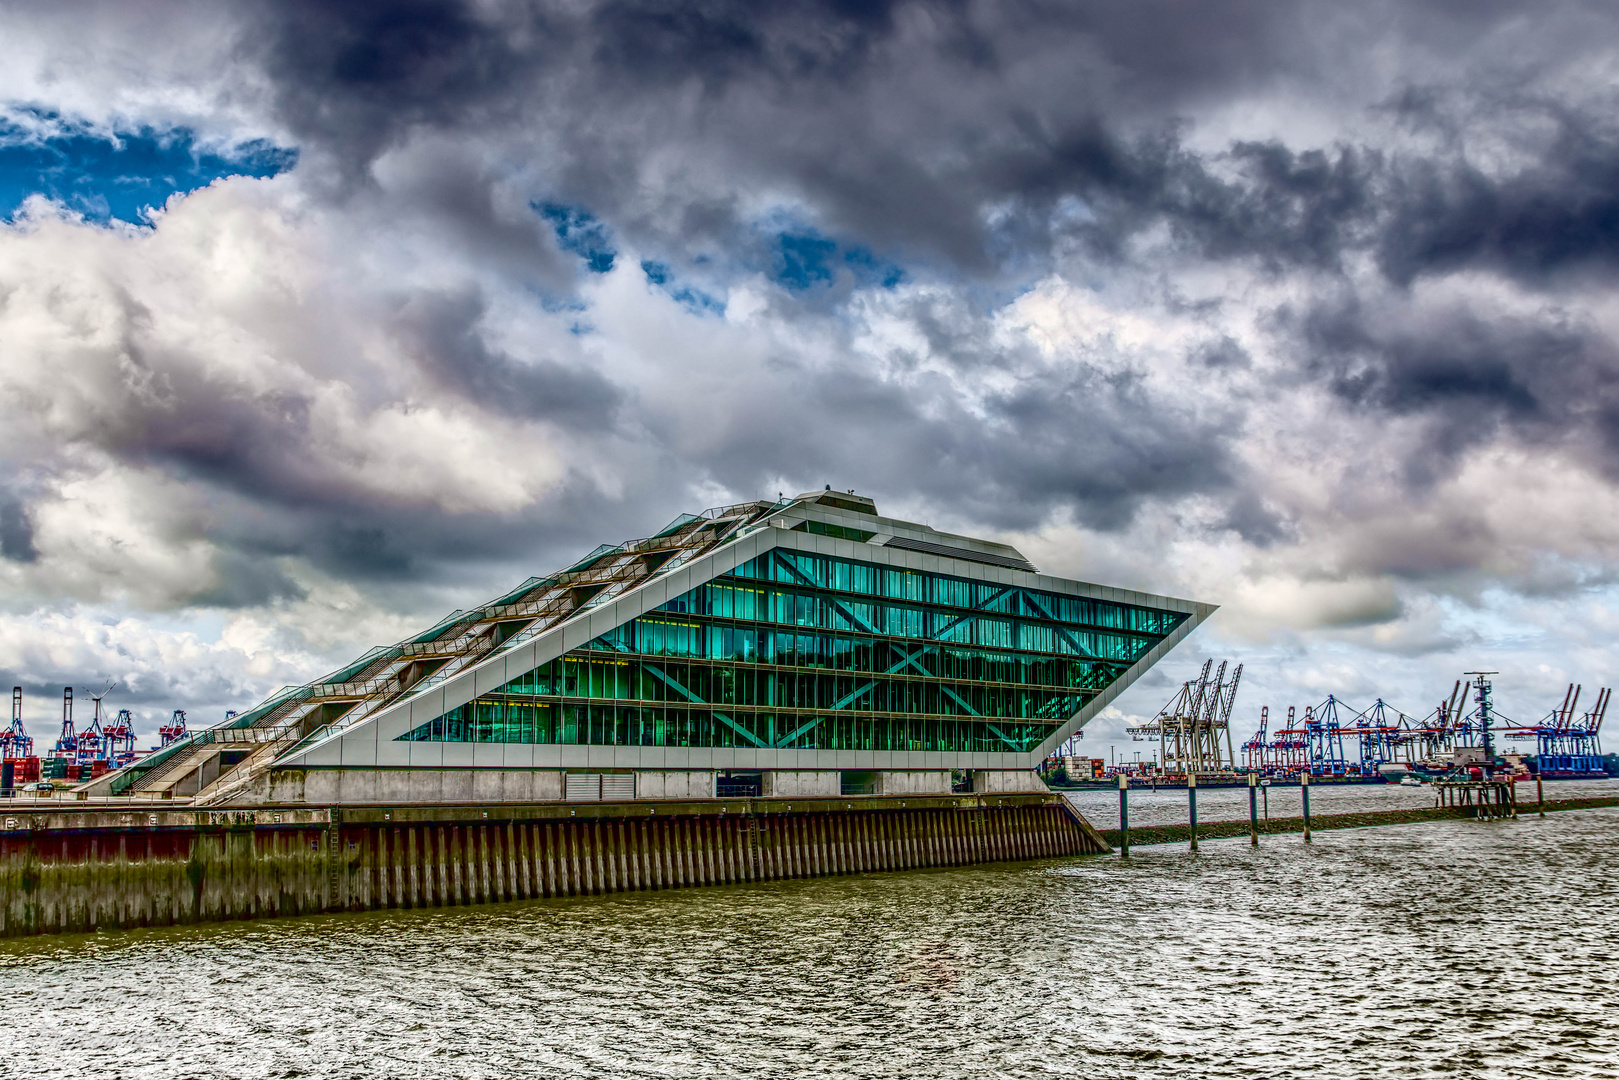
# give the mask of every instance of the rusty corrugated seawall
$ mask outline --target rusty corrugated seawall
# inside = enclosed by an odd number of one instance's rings
[[[311,808],[198,811],[149,808],[7,809],[0,832],[0,937],[395,908],[427,908],[1025,860],[1107,852],[1103,837],[1058,796],[1009,795],[894,798],[746,799],[697,802]]]

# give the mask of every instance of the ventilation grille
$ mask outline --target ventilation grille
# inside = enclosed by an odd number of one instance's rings
[[[602,797],[601,773],[578,773],[569,771],[565,775],[565,799],[569,801],[600,801]]]
[[[594,773],[569,771],[565,775],[564,798],[569,801],[631,801],[635,799],[635,774],[630,772],[614,773]]]
[[[1037,572],[1037,568],[1021,557],[1013,557],[892,536],[883,546],[903,549],[1031,572]]]

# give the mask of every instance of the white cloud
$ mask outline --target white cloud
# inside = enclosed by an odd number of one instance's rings
[[[1535,694],[1566,678],[1608,679],[1619,507],[1599,450],[1578,440],[1495,420],[1479,439],[1442,445],[1443,421],[1420,403],[1382,409],[1336,384],[1301,330],[1318,307],[1352,307],[1372,331],[1421,351],[1454,322],[1586,332],[1598,343],[1619,340],[1619,309],[1606,286],[1525,284],[1486,263],[1391,285],[1371,253],[1342,249],[1314,263],[1201,253],[1186,229],[1150,212],[1118,237],[1094,235],[1131,183],[1128,137],[1085,143],[1085,125],[1048,101],[1007,125],[996,109],[1052,84],[1075,96],[1132,76],[1094,42],[1095,74],[1059,36],[1013,33],[998,75],[957,76],[932,20],[907,9],[891,50],[929,43],[920,61],[847,80],[785,126],[776,99],[744,83],[685,83],[574,118],[564,69],[551,96],[510,89],[492,118],[367,100],[391,126],[376,158],[339,183],[316,115],[303,117],[305,165],[271,180],[231,178],[171,201],[150,228],[96,227],[37,200],[0,233],[0,508],[25,524],[32,556],[1,559],[0,666],[35,684],[95,670],[218,706],[327,671],[370,645],[399,638],[446,591],[475,603],[546,546],[657,528],[672,504],[772,496],[779,486],[883,486],[884,509],[973,533],[1032,519],[1007,536],[1052,572],[1221,602],[1219,617],[1105,721],[1151,711],[1203,652],[1226,651],[1249,662],[1247,701],[1309,702],[1333,690],[1428,701],[1453,667],[1513,663]],[[0,41],[0,101],[39,124],[35,104],[102,126],[188,124],[210,139],[287,133],[258,46],[231,13],[205,5],[80,20],[44,9],[8,14]],[[1347,8],[1276,70],[1250,80],[1220,74],[1126,110],[1146,128],[1191,113],[1178,153],[1203,154],[1211,176],[1234,183],[1247,165],[1226,154],[1235,139],[1274,140],[1300,152],[1363,140],[1391,153],[1432,153],[1446,138],[1379,108],[1419,74],[1450,93],[1511,46],[1501,27],[1450,57],[1433,25],[1391,43]],[[791,219],[917,255],[901,285],[788,294],[769,279],[748,223]],[[585,277],[529,204],[565,190],[619,207],[614,271]],[[1015,243],[1044,229],[1055,250],[974,278],[938,252],[974,242],[965,225],[907,236],[899,218],[939,224],[960,198],[965,219]],[[488,361],[525,375],[552,365],[612,404],[525,408],[498,379],[479,390],[467,365]],[[1520,168],[1554,128],[1527,113],[1465,130],[1464,147],[1491,173]],[[1534,49],[1567,48],[1571,60],[1532,84],[1591,101],[1613,61],[1567,39],[1576,17],[1562,14]],[[678,260],[725,292],[725,314],[696,315],[644,279],[641,258]],[[1088,198],[1053,194],[1045,220],[1033,208],[1085,152],[1121,157]],[[1025,436],[1007,400],[1071,390],[1070,419]],[[422,297],[467,298],[464,324],[433,340],[406,326]],[[1112,469],[1151,490],[1108,517],[1083,482]],[[1178,440],[1215,464],[1191,491],[1154,470],[1200,466],[1149,453]],[[1010,174],[1027,168],[1028,197],[1004,197],[969,167],[981,152]],[[1375,376],[1376,343],[1345,346],[1344,376]],[[823,137],[850,154],[804,167],[789,152]],[[344,528],[348,564],[309,553]],[[938,208],[892,197],[906,175]],[[697,271],[694,251],[733,246]],[[1367,48],[1328,50],[1336,33]]]

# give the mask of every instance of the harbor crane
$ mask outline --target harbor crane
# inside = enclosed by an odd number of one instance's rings
[[[1589,712],[1578,714],[1578,705],[1583,686],[1570,684],[1562,703],[1537,724],[1503,729],[1506,738],[1516,741],[1533,740],[1536,744],[1536,759],[1540,774],[1545,777],[1568,778],[1599,775],[1605,772],[1598,734],[1612,693],[1610,688],[1599,689],[1594,707]]]
[[[1267,740],[1269,716],[1269,707],[1261,707],[1259,725],[1254,735],[1244,742],[1241,747],[1244,757],[1244,768],[1253,771],[1265,771],[1270,768],[1272,760],[1270,751],[1272,746]]]
[[[11,717],[9,727],[0,732],[0,759],[18,759],[31,758],[33,754],[33,740],[27,733],[22,720],[22,687],[13,687]]]
[[[79,739],[75,729],[73,714],[73,693],[71,685],[63,688],[63,710],[61,730],[57,741],[53,749],[52,757],[77,761],[79,749]]]
[[[1152,724],[1126,729],[1129,734],[1159,741],[1162,765],[1171,772],[1182,773],[1223,771],[1235,767],[1236,759],[1231,743],[1229,720],[1243,668],[1239,663],[1226,682],[1227,662],[1223,661],[1215,672],[1212,658],[1206,661],[1198,677],[1184,683],[1177,694],[1160,712]]]
[[[160,747],[165,747],[176,741],[186,738],[188,734],[185,711],[181,709],[175,709],[169,722],[159,727]]]

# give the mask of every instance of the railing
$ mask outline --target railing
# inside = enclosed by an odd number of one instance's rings
[[[240,772],[239,776],[228,775],[215,780],[213,791],[199,791],[193,802],[196,806],[212,805],[224,801],[249,787],[281,753],[277,751],[266,755],[256,761],[251,758],[241,763],[237,768]],[[260,746],[272,746],[278,743],[291,744],[302,741],[295,726],[273,729],[263,729],[262,734],[272,737],[255,740]],[[263,754],[262,750],[255,753],[255,758]]]
[[[333,726],[334,731],[373,710],[377,699],[419,692],[443,682],[496,651],[509,649],[581,612],[572,602],[570,589],[577,584],[598,583],[619,587],[604,589],[591,600],[604,601],[651,576],[634,557],[645,544],[645,550],[662,549],[656,537],[621,545],[620,557],[609,567],[556,573],[535,583],[540,595],[513,603],[493,605],[444,620],[442,630],[460,627],[460,632],[447,639],[420,642],[412,640],[379,651],[394,654],[381,661],[386,665],[423,657],[445,656],[451,661],[432,674],[407,685],[397,669],[388,674],[336,683],[316,683],[285,689],[264,704],[261,719],[267,719],[297,703],[361,698],[366,701]],[[283,728],[248,727],[229,729],[211,729],[199,734],[194,743],[218,742],[260,744],[281,741]],[[502,642],[483,640],[487,628],[469,633],[470,625],[532,616],[535,622]],[[769,503],[751,502],[710,509],[702,515],[710,521],[771,508]],[[681,544],[680,548],[658,571],[672,569],[707,551],[712,543]]]
[[[716,798],[758,798],[762,792],[762,776],[716,777]]]
[[[273,728],[216,729],[204,733],[211,737],[203,741],[225,744],[260,744],[278,741],[284,737],[289,728],[279,727]]]
[[[773,504],[757,500],[707,509],[701,513],[700,517],[709,520],[716,520],[730,517],[741,511],[750,510],[762,510],[770,508]]]

